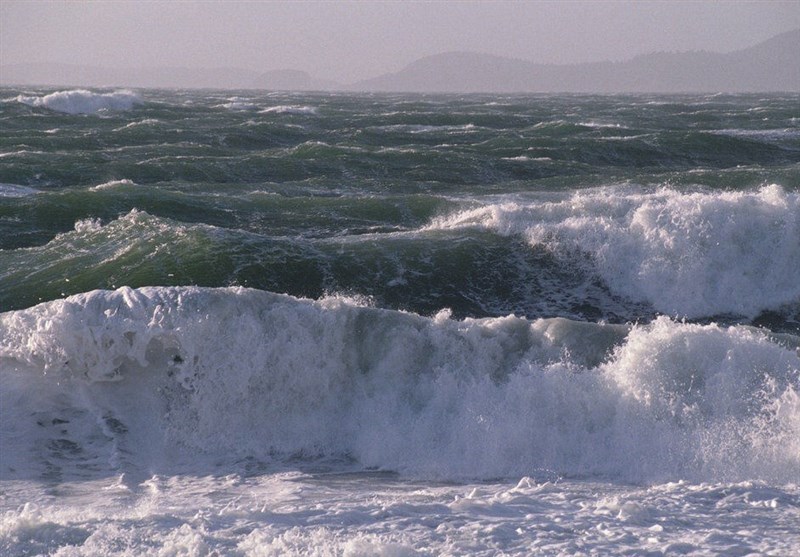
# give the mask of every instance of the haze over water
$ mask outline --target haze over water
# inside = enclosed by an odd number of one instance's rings
[[[609,61],[622,62],[653,53],[728,53],[754,46],[777,35],[800,28],[800,12],[795,1],[683,2],[485,2],[429,2],[409,6],[402,2],[134,2],[126,1],[81,3],[38,2],[34,9],[28,1],[5,0],[0,6],[0,85],[21,85],[187,87],[294,89],[369,89],[363,81],[398,72],[419,59],[448,52],[475,53],[546,65],[559,65]],[[770,66],[775,73],[796,72],[796,64]],[[483,90],[495,90],[491,81],[485,81]],[[285,69],[308,75],[286,74]],[[697,73],[696,79],[714,70]]]

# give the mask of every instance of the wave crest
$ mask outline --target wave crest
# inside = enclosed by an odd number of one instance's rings
[[[568,198],[544,201],[515,200],[478,207],[436,220],[428,228],[484,227],[505,235],[523,235],[531,244],[546,246],[555,253],[570,257],[576,252],[587,253],[594,269],[613,292],[628,299],[650,303],[658,312],[691,318],[731,314],[753,318],[762,311],[800,302],[800,283],[796,279],[796,270],[800,268],[800,194],[788,192],[776,184],[751,192],[686,193],[665,189],[655,193],[628,193],[617,190],[594,190],[577,193]]]
[[[93,114],[102,111],[124,111],[132,109],[135,105],[143,103],[141,99],[135,92],[123,90],[106,93],[100,93],[79,89],[54,92],[43,96],[32,96],[20,95],[15,99],[21,103],[29,106],[45,108],[58,112],[70,114]]]
[[[272,113],[279,114],[311,115],[317,114],[317,108],[310,106],[280,105],[277,105],[260,110],[259,113],[266,114]]]
[[[195,466],[210,466],[221,458],[349,457],[365,466],[447,478],[520,476],[544,469],[567,475],[604,475],[630,481],[768,479],[787,482],[800,481],[800,357],[797,337],[778,339],[751,328],[686,325],[662,317],[648,326],[625,327],[572,322],[564,319],[530,321],[516,317],[455,321],[442,314],[432,318],[356,305],[340,297],[314,302],[247,289],[126,288],[113,292],[99,291],[0,315],[0,369],[5,387],[0,407],[3,450],[0,474],[29,462],[53,462],[43,422],[71,431],[70,444],[105,455],[117,473],[129,466],[159,468],[180,453]]]

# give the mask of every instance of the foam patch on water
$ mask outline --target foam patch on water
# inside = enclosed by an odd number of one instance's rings
[[[596,476],[648,483],[686,478],[701,481],[766,480],[800,482],[800,345],[751,328],[688,325],[661,318],[646,326],[627,327],[577,323],[562,319],[530,321],[516,317],[455,321],[444,313],[432,318],[354,305],[341,297],[312,302],[247,289],[126,288],[75,296],[0,316],[0,370],[4,387],[0,407],[0,475],[8,477],[43,474],[91,474],[92,468],[122,473],[134,470],[169,470],[180,463],[201,474],[227,459],[349,458],[362,466],[445,479],[515,477],[541,469],[568,476]]]
[[[260,107],[249,99],[241,97],[229,97],[228,102],[217,106],[233,111],[252,111],[256,110]]]
[[[575,258],[575,254],[587,254],[592,267],[614,293],[631,300],[650,303],[658,312],[691,318],[728,314],[754,317],[762,311],[800,302],[800,282],[796,279],[800,265],[800,194],[786,191],[776,184],[748,192],[684,193],[667,189],[654,193],[634,193],[612,189],[591,190],[577,193],[565,198],[532,201],[517,199],[480,206],[435,220],[428,229],[482,227],[507,235],[522,235],[532,244],[546,247],[567,258]]]
[[[281,105],[269,107],[259,111],[259,113],[268,114],[272,113],[279,114],[313,115],[317,113],[317,108],[309,106]]]
[[[590,481],[550,480],[527,476],[509,481],[460,484],[406,481],[384,474],[306,474],[293,472],[245,476],[235,473],[213,476],[150,476],[134,482],[129,477],[113,477],[59,486],[55,498],[53,486],[29,483],[22,494],[12,487],[3,492],[7,511],[0,513],[0,550],[5,555],[114,555],[125,556],[228,555],[245,557],[288,556],[400,557],[442,555],[530,555],[532,548],[540,555],[793,555],[800,542],[796,521],[800,490],[797,486],[772,487],[756,482],[725,484],[668,483],[656,486],[628,486]],[[17,503],[30,497],[41,503]]]
[[[120,180],[113,180],[88,188],[92,191],[100,191],[105,190],[116,189],[122,187],[133,186],[137,186],[134,182],[128,179],[124,179]]]
[[[0,198],[8,198],[27,197],[41,192],[31,187],[14,184],[0,183]]]
[[[140,127],[151,126],[161,124],[161,121],[157,119],[148,118],[137,121],[131,122],[125,125],[120,127],[113,130],[115,132],[119,132],[124,130],[129,129]]]
[[[28,106],[45,108],[58,112],[70,114],[92,114],[104,111],[124,111],[132,109],[135,105],[143,103],[141,99],[135,92],[123,90],[106,93],[99,93],[87,90],[78,89],[55,92],[44,96],[33,96],[19,95],[15,100]]]

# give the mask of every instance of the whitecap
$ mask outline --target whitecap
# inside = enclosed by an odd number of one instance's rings
[[[94,186],[89,189],[92,191],[98,191],[112,189],[122,186],[135,186],[136,184],[132,181],[128,179],[123,179],[121,180],[113,180],[100,184]]]
[[[519,162],[552,162],[553,159],[549,157],[531,157],[523,155],[518,156],[510,157],[503,157],[502,160],[512,161]]]
[[[775,129],[726,129],[716,130],[711,133],[719,135],[757,139],[774,140],[778,140],[800,138],[800,129],[796,128],[779,128]]]
[[[158,124],[161,122],[157,119],[148,118],[142,120],[131,122],[125,125],[115,129],[112,131],[118,132],[123,130],[128,129],[134,128],[142,126],[149,126]]]
[[[40,190],[25,186],[14,184],[0,183],[0,198],[10,198],[25,197],[39,193],[40,193]]]
[[[627,299],[651,304],[658,312],[691,318],[730,314],[753,318],[762,311],[800,302],[800,282],[796,279],[800,265],[800,194],[787,192],[775,184],[751,192],[685,193],[666,189],[651,194],[610,188],[588,190],[555,199],[508,198],[435,219],[427,228],[483,227],[504,235],[520,235],[533,245],[545,246],[558,256],[572,258],[576,252],[588,254],[586,262],[614,293]]]
[[[224,108],[233,111],[252,111],[257,110],[259,106],[245,99],[237,98],[232,99],[230,101],[216,106],[219,108]]]
[[[797,483],[800,430],[800,353],[755,328],[684,324],[667,318],[630,328],[554,319],[531,321],[513,316],[455,321],[444,311],[432,318],[369,307],[369,301],[336,296],[313,302],[251,289],[147,288],[83,294],[0,315],[0,369],[5,383],[0,430],[11,447],[3,459],[21,469],[41,464],[30,460],[30,450],[47,432],[30,412],[59,416],[69,411],[74,442],[92,451],[138,462],[144,469],[185,452],[200,475],[222,455],[263,459],[293,455],[348,456],[361,466],[447,479],[511,477],[539,470],[652,482],[689,478],[695,481],[737,481],[751,479]],[[128,433],[101,432],[104,425],[96,416],[111,416]],[[91,233],[100,223],[82,220],[76,227]]]
[[[592,121],[588,121],[584,122],[579,122],[578,125],[597,129],[627,129],[620,124],[616,123],[608,123]]]
[[[42,96],[32,96],[20,95],[15,99],[20,103],[39,108],[45,108],[57,112],[72,114],[91,114],[103,111],[123,111],[132,109],[135,105],[143,103],[141,99],[135,92],[127,90],[121,90],[108,93],[100,93],[79,89],[60,91]]]
[[[313,115],[317,114],[317,108],[309,106],[281,105],[269,107],[259,111],[259,113],[266,114],[272,113],[279,114]]]

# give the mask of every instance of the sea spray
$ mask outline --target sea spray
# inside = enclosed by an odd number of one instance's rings
[[[135,92],[125,90],[106,93],[100,93],[80,89],[60,91],[41,96],[18,95],[17,101],[32,107],[40,107],[59,112],[70,114],[91,114],[103,111],[120,111],[129,110],[143,101]]]
[[[632,192],[621,187],[577,192],[559,199],[543,201],[523,198],[483,205],[434,220],[429,229],[450,229],[474,226],[487,228],[505,235],[520,235],[533,245],[541,245],[564,258],[576,259],[576,251],[588,254],[587,264],[618,296],[649,303],[660,312],[690,318],[732,314],[753,318],[762,311],[800,302],[800,283],[796,279],[796,269],[800,269],[800,195],[772,184],[753,192],[681,192],[665,188],[653,193]]]
[[[68,440],[85,452],[122,450],[137,467],[170,466],[179,462],[149,462],[156,446],[192,462],[199,472],[219,458],[349,457],[368,467],[453,479],[507,477],[544,469],[569,476],[598,476],[648,482],[691,478],[702,482],[758,478],[784,482],[798,481],[798,390],[800,386],[799,352],[754,329],[681,324],[662,317],[648,326],[622,327],[508,317],[458,321],[442,316],[430,318],[355,305],[340,298],[312,302],[246,289],[145,288],[90,293],[2,315],[2,371],[9,385],[48,394],[37,410],[60,420],[59,411],[75,416],[71,425],[85,436]],[[4,439],[33,419],[21,393],[6,391]],[[14,448],[17,455],[43,450],[36,436]],[[106,427],[92,432],[91,421]]]

